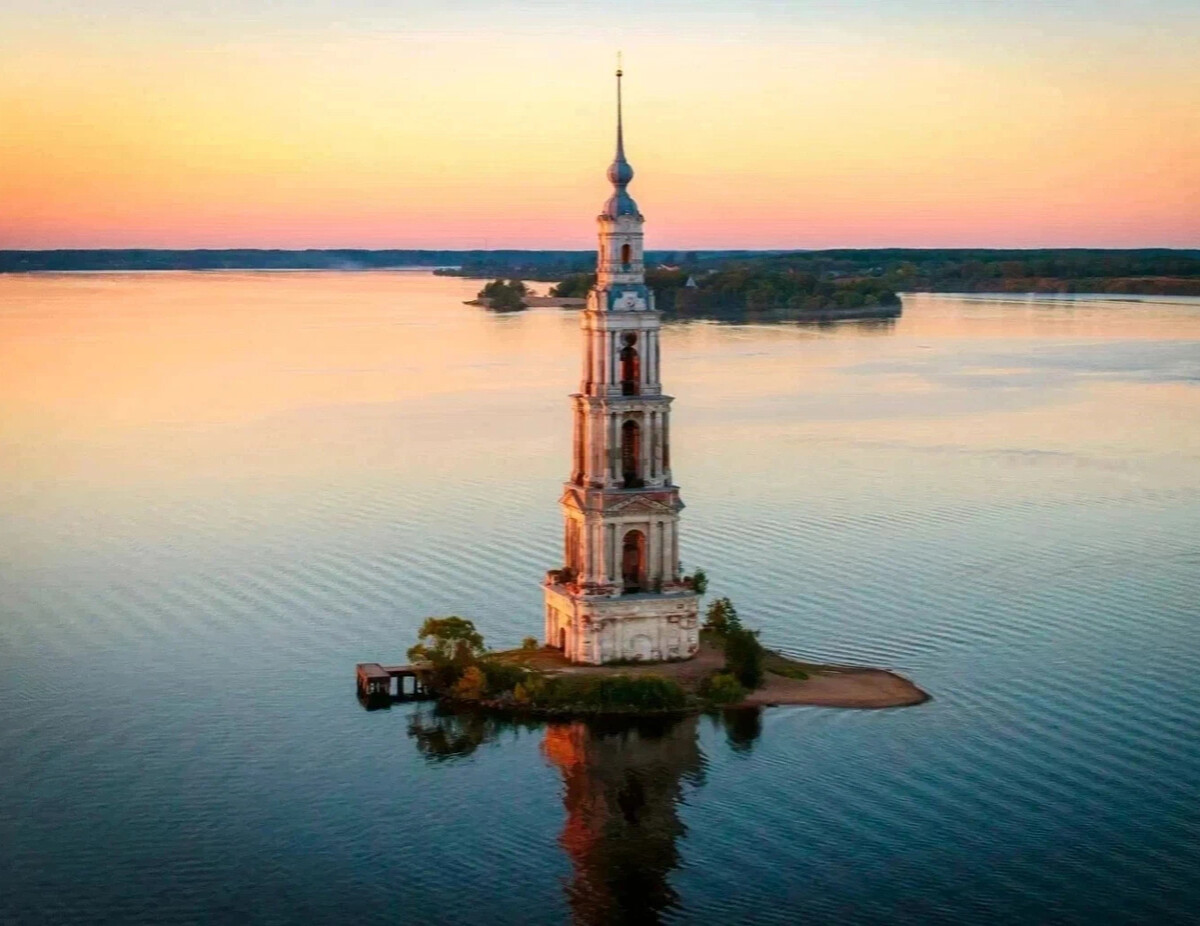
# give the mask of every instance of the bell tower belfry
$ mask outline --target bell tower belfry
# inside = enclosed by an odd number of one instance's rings
[[[596,285],[590,290],[581,321],[583,362],[579,391],[571,396],[573,415],[573,452],[570,476],[560,501],[565,520],[564,567],[548,572],[545,584],[545,642],[561,649],[572,662],[595,664],[630,659],[651,661],[691,657],[698,649],[698,597],[680,575],[678,549],[679,512],[684,508],[670,470],[670,396],[663,395],[660,377],[660,319],[644,275],[642,216],[627,189],[634,173],[624,153],[621,90],[622,70],[617,71],[617,151],[607,175],[614,189],[598,217],[599,235]]]

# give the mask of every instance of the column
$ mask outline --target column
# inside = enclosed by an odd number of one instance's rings
[[[589,332],[590,339],[589,358],[589,378],[592,394],[598,394],[598,389],[603,379],[603,369],[601,365],[601,340],[602,336],[599,331],[593,330]]]
[[[677,522],[673,520],[671,524],[671,536],[670,541],[671,551],[670,576],[673,580],[676,576],[678,568],[679,560],[678,539]]]
[[[662,424],[662,466],[666,483],[671,483],[670,445],[669,422],[669,410],[664,412]]]
[[[580,392],[586,394],[591,390],[589,388],[593,378],[593,354],[591,349],[591,345],[594,339],[592,332],[585,327],[582,331],[583,367],[582,375],[583,381],[581,385]]]
[[[597,522],[588,525],[589,565],[589,581],[594,583],[603,581],[603,564],[602,523]]]
[[[572,470],[571,480],[577,483],[582,482],[584,465],[583,454],[583,431],[582,410],[577,402],[573,410]]]
[[[647,413],[643,415],[642,423],[643,429],[643,437],[640,448],[639,475],[647,482],[649,482],[650,465],[649,464],[651,452],[650,445],[651,441],[650,424],[650,415]]]
[[[593,481],[603,484],[604,464],[603,454],[604,450],[603,427],[604,423],[602,410],[593,410],[591,414],[592,442],[591,450],[592,458],[592,473]]]
[[[616,413],[608,413],[608,461],[607,465],[608,475],[608,485],[614,484],[618,478],[618,430]]]
[[[609,374],[608,375],[608,383],[610,387],[617,382],[618,378],[617,363],[617,356],[618,352],[616,331],[607,331],[607,358]]]
[[[647,534],[646,565],[646,583],[651,589],[656,578],[659,544],[660,540],[659,531],[660,522],[652,520],[648,523]]]
[[[653,446],[652,444],[653,458],[652,468],[656,477],[661,477],[663,473],[662,444],[663,438],[663,427],[664,415],[661,413],[654,413]]]
[[[608,574],[606,539],[606,527],[603,521],[597,521],[594,527],[594,543],[593,547],[597,560],[596,581],[604,585],[609,581]]]

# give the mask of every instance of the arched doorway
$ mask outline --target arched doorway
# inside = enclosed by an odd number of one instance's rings
[[[637,339],[635,334],[630,333],[625,335],[623,340],[624,346],[619,354],[622,395],[640,395],[640,359],[639,354],[635,346]]]
[[[646,537],[640,530],[632,530],[626,533],[623,543],[622,564],[623,592],[641,592],[645,586],[646,564]]]
[[[635,421],[629,420],[622,425],[621,451],[623,483],[625,488],[641,488],[644,483],[641,477],[640,465],[641,455],[641,437],[639,425]]]
[[[567,632],[565,628],[560,628],[558,634],[558,648],[564,652],[566,649],[566,644]]]
[[[627,270],[631,261],[631,244],[626,243],[621,246],[621,261],[623,268]]]
[[[643,635],[636,635],[630,642],[630,648],[629,657],[640,660],[650,660],[653,655],[652,642],[649,636]]]

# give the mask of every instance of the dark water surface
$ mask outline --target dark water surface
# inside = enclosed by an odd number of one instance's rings
[[[461,304],[477,284],[420,273],[164,274],[0,277],[0,922],[506,923],[609,922],[1187,922],[1200,902],[1200,302],[911,296],[898,323],[818,328],[673,324],[663,334],[664,380],[676,399],[673,458],[686,503],[681,550],[773,645],[810,657],[895,666],[935,696],[920,708],[875,712],[796,708],[640,729],[499,725],[407,705],[368,714],[353,698],[354,662],[401,659],[424,615],[456,613],[475,619],[495,647],[541,630],[539,576],[560,563],[557,494],[568,465],[568,393],[578,378],[577,315],[551,309],[499,317]]]

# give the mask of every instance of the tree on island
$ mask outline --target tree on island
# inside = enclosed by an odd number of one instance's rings
[[[739,627],[729,629],[724,638],[725,660],[725,672],[731,675],[747,690],[754,690],[762,684],[764,671],[764,650],[758,640],[758,632]]]
[[[478,294],[478,298],[487,302],[489,308],[498,311],[514,311],[526,308],[525,298],[529,293],[528,287],[521,280],[511,279],[506,281],[502,279],[497,279],[486,284]]]
[[[740,629],[741,625],[736,609],[729,597],[721,597],[711,602],[706,613],[706,619],[703,625],[704,629],[713,631],[719,635],[723,636],[731,629]]]
[[[472,621],[456,616],[438,618],[430,617],[424,621],[418,633],[419,642],[408,650],[408,658],[413,661],[429,662],[433,671],[432,686],[435,690],[445,690],[454,685],[468,668],[474,666],[485,651],[483,636],[476,630]]]
[[[730,700],[734,690],[730,684],[721,679],[719,675],[726,675],[746,690],[753,690],[762,684],[764,671],[764,650],[758,639],[758,632],[744,628],[734,605],[727,596],[713,601],[708,608],[704,628],[717,636],[723,645],[725,657],[725,665],[722,673],[712,679],[712,683],[722,682],[718,690]],[[717,701],[720,696],[709,695]]]
[[[549,295],[562,298],[579,298],[586,297],[589,291],[596,281],[596,273],[582,273],[568,275],[560,282],[550,289]]]

